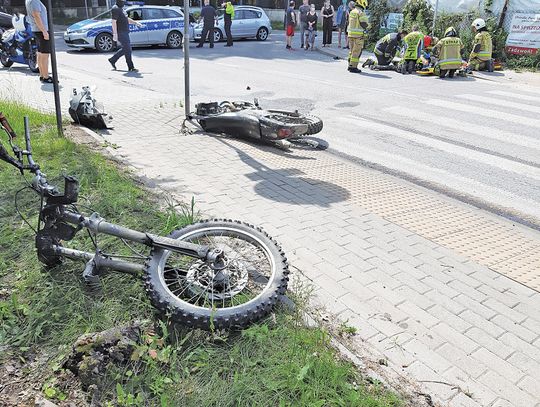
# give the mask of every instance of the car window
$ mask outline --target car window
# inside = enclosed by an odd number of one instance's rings
[[[162,9],[163,17],[164,18],[181,18],[181,15],[175,11],[174,10]]]
[[[150,8],[144,8],[143,10],[143,14],[144,20],[150,20],[161,19],[165,18],[164,14],[162,9]]]
[[[128,17],[135,21],[141,20],[143,19],[142,14],[142,10],[140,9],[134,9],[129,11],[128,12]]]
[[[112,18],[111,11],[109,10],[94,17],[91,19],[98,21],[106,20],[110,20]]]
[[[237,20],[243,19],[245,18],[244,15],[244,10],[236,10],[235,13],[234,19]]]
[[[256,11],[250,10],[244,10],[244,19],[255,19],[259,18],[258,14]]]

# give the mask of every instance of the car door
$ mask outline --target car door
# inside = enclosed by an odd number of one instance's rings
[[[135,25],[130,24],[130,38],[132,45],[141,45],[148,44],[148,33],[145,25],[143,19],[143,12],[142,8],[135,8],[127,10],[128,17],[133,20],[139,22],[144,25],[140,28]]]
[[[245,36],[252,37],[256,36],[257,31],[259,27],[259,13],[254,10],[244,10],[244,14],[242,22],[242,27]]]
[[[244,10],[235,10],[235,15],[233,21],[232,19],[231,32],[233,37],[241,38],[241,37],[245,36],[245,31],[243,23],[244,21]]]
[[[165,43],[167,34],[168,34],[171,24],[170,19],[165,18],[164,10],[159,8],[145,7],[143,10],[143,18],[146,25],[146,29],[148,33],[148,44],[160,44]]]

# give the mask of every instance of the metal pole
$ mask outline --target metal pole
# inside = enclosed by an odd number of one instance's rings
[[[88,19],[89,19],[89,15],[88,6],[87,0],[85,0],[86,17]]]
[[[52,7],[52,0],[48,0],[47,14],[48,22],[49,34],[51,49],[51,64],[53,79],[53,84],[55,103],[55,107],[57,126],[58,134],[63,136],[62,120],[60,98],[58,81],[57,66],[55,46],[54,29]]]
[[[186,118],[190,115],[190,92],[189,57],[189,33],[190,23],[189,0],[184,0],[184,65],[184,76],[185,98],[184,104],[185,108],[185,114]]]
[[[438,10],[439,0],[436,0],[435,4],[434,15],[433,23],[431,33],[432,36],[434,33],[435,27],[438,14]]]

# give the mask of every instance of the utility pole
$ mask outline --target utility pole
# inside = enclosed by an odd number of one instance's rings
[[[431,31],[431,35],[435,34],[434,33],[436,22],[438,16],[438,12],[439,0],[436,0],[435,4],[434,15],[432,27]]]
[[[63,136],[62,119],[60,99],[59,90],[58,79],[57,66],[55,44],[54,29],[52,7],[52,0],[48,0],[47,15],[48,22],[49,36],[51,48],[51,64],[53,79],[53,85],[55,104],[55,108],[57,127],[58,135]]]
[[[183,37],[184,45],[183,49],[184,51],[184,76],[185,98],[184,104],[185,110],[185,115],[187,119],[190,112],[190,88],[189,55],[189,40],[190,42],[189,33],[190,24],[189,1],[191,0],[184,0],[184,39]]]

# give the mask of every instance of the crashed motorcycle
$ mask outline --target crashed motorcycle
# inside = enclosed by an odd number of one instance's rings
[[[196,104],[196,111],[187,117],[190,122],[196,121],[205,132],[215,133],[250,139],[271,144],[282,149],[288,149],[294,146],[306,148],[325,149],[329,146],[324,140],[308,137],[322,131],[323,123],[321,119],[314,116],[301,114],[297,111],[270,110],[262,109],[259,104],[256,98],[254,103],[242,101],[228,101]]]
[[[0,46],[0,62],[4,67],[9,68],[15,63],[23,64],[28,66],[32,72],[36,73],[40,71],[37,64],[37,43],[29,24],[25,16],[21,14],[15,14],[12,19],[13,28],[4,32],[1,37]]]

